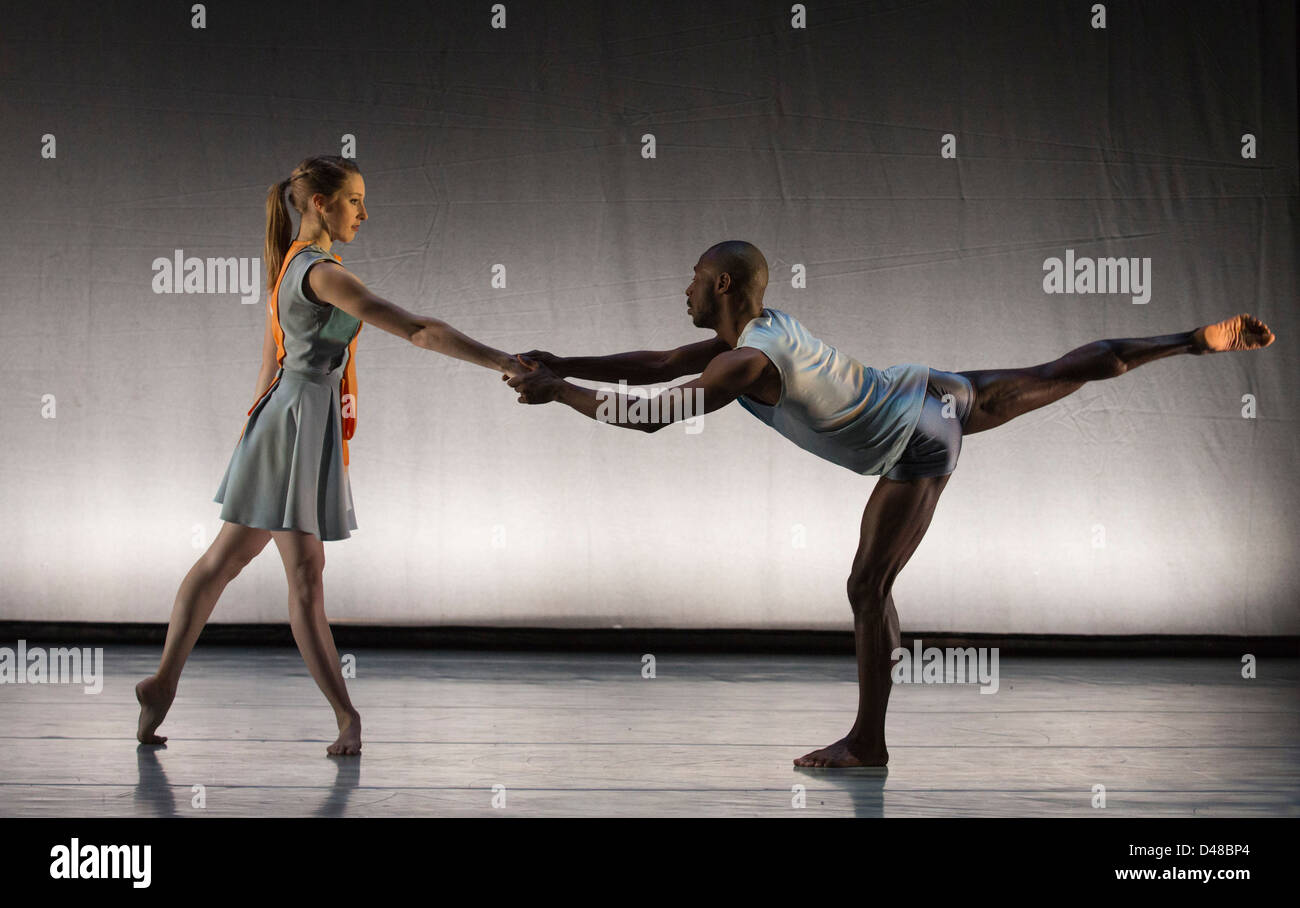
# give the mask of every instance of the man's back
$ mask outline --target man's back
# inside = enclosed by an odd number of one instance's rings
[[[771,360],[781,376],[782,394],[776,406],[768,406],[743,396],[738,399],[745,409],[795,443],[818,456],[862,474],[887,473],[902,452],[920,415],[930,369],[921,364],[902,364],[879,370],[866,366],[810,334],[804,326],[786,312],[766,308],[742,330],[735,346],[759,349]]]

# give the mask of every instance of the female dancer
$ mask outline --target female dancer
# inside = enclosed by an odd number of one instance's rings
[[[323,605],[324,541],[347,538],[356,527],[347,472],[348,444],[356,425],[355,349],[362,322],[371,323],[420,347],[512,375],[520,373],[520,364],[506,353],[476,342],[438,319],[415,315],[371,293],[330,251],[333,241],[350,242],[367,218],[364,181],[354,161],[333,155],[305,159],[288,179],[268,189],[265,256],[269,297],[263,354],[254,403],[214,500],[222,505],[223,526],[210,547],[190,569],[177,593],[158,671],[135,686],[141,709],[136,737],[144,744],[163,744],[167,739],[155,733],[173,701],[183,666],[225,586],[273,539],[283,560],[289,587],[289,615],[294,639],[312,675],[335,712],[339,734],[327,754],[354,755],[361,750],[361,721],[349,698]],[[291,223],[284,192],[301,217],[297,237],[290,242]]]

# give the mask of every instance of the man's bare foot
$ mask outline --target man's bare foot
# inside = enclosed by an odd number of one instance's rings
[[[135,688],[136,696],[141,708],[138,724],[137,737],[142,744],[161,745],[165,743],[167,737],[154,734],[164,719],[174,699],[176,689],[167,687],[155,676],[150,676],[137,684]]]
[[[851,748],[847,737],[829,746],[809,753],[793,761],[795,766],[814,768],[884,767],[888,761],[888,752],[883,747],[878,750],[859,749],[856,745]]]
[[[335,742],[327,748],[327,753],[334,756],[351,755],[359,755],[361,750],[361,722],[359,714],[354,712],[339,721],[339,735]]]
[[[1276,337],[1262,321],[1246,313],[1242,313],[1218,323],[1202,327],[1193,332],[1193,340],[1197,353],[1203,353],[1254,350],[1269,346]]]

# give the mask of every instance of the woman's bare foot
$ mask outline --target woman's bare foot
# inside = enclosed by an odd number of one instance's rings
[[[855,744],[851,745],[847,737],[826,747],[809,753],[793,761],[795,766],[815,768],[884,767],[888,761],[888,751],[882,746],[878,749],[867,749]]]
[[[155,676],[150,676],[137,684],[135,688],[136,696],[141,708],[136,738],[143,744],[156,745],[163,745],[168,738],[154,734],[164,719],[175,697],[175,688],[166,686]]]
[[[327,748],[327,753],[334,756],[351,755],[359,755],[361,750],[361,722],[359,714],[354,712],[346,715],[339,720],[339,735],[335,742]]]
[[[1243,313],[1217,323],[1200,328],[1193,332],[1193,340],[1197,352],[1202,353],[1254,350],[1269,346],[1276,337],[1262,321],[1246,313]]]

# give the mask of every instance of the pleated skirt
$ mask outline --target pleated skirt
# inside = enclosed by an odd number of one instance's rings
[[[357,528],[348,477],[343,460],[339,388],[343,366],[327,374],[280,369],[278,380],[252,410],[213,501],[222,504],[221,519],[235,524],[271,530],[297,529],[317,535],[323,541],[345,539]]]

